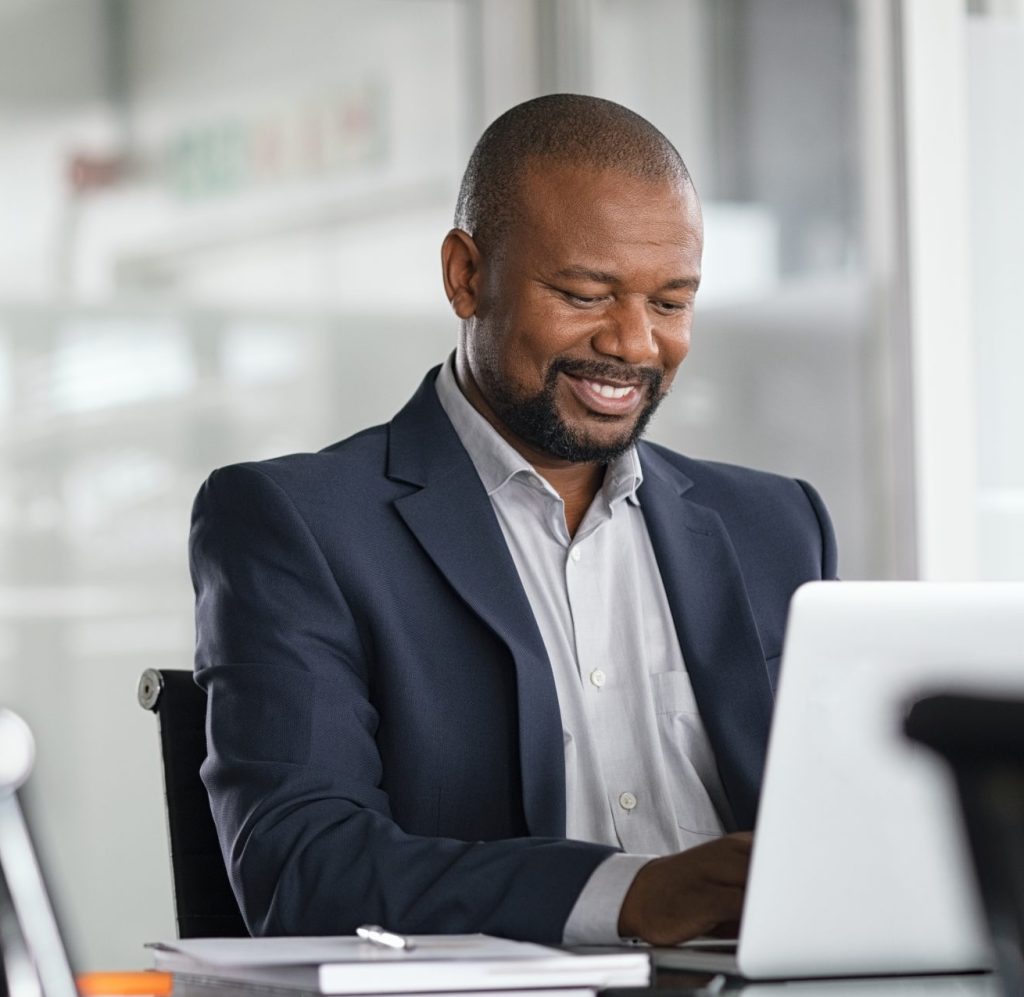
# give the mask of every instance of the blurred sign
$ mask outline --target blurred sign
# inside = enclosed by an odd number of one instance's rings
[[[163,159],[163,173],[170,188],[184,198],[206,198],[231,195],[251,188],[298,181],[381,162],[387,154],[386,102],[382,85],[372,83],[321,98],[312,98],[267,114],[227,118],[188,127],[170,138]]]
[[[120,154],[110,154],[106,155],[74,152],[67,159],[67,180],[74,193],[83,194],[115,186],[130,174],[128,158]]]

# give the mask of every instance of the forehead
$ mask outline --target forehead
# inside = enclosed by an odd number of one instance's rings
[[[693,188],[673,179],[648,179],[614,168],[603,169],[558,163],[530,165],[523,173],[518,188],[517,219],[512,228],[518,251],[538,255],[582,253],[590,256],[612,251],[661,249],[666,254],[679,250],[691,263],[695,253],[698,264],[703,236],[700,206]]]

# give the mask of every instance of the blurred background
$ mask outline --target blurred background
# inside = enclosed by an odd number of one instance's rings
[[[134,702],[141,669],[190,667],[193,635],[185,543],[191,498],[213,466],[323,446],[392,414],[455,343],[456,328],[440,286],[439,252],[466,157],[486,123],[514,103],[550,91],[588,92],[625,103],[657,124],[683,152],[705,204],[707,243],[692,353],[649,435],[683,451],[806,477],[820,489],[836,520],[844,578],[1024,579],[1024,346],[1017,297],[1024,275],[1024,3],[1015,0],[243,0],[0,0],[0,700],[29,719],[40,746],[28,801],[81,968],[146,966],[142,942],[174,935],[155,720]]]

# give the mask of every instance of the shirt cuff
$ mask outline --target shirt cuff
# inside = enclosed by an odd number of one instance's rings
[[[562,941],[564,945],[617,944],[622,940],[618,931],[618,921],[623,901],[638,871],[657,856],[631,855],[617,853],[610,856],[595,868],[580,894],[565,924]]]

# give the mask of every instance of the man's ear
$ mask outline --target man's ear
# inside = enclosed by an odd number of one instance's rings
[[[481,254],[472,237],[462,229],[454,228],[446,235],[441,250],[443,280],[448,300],[459,319],[468,319],[476,314],[481,282]]]

